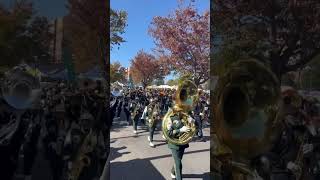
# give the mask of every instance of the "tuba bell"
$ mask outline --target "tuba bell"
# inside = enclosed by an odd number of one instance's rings
[[[25,68],[22,66],[18,66],[5,73],[5,75],[2,86],[1,87],[2,96],[7,103],[13,107],[17,109],[24,109],[29,108],[33,106],[35,101],[38,97],[40,94],[40,80],[38,76],[31,73]]]
[[[189,143],[192,139],[196,132],[196,128],[194,124],[189,122],[188,121],[189,114],[187,114],[191,111],[194,104],[198,99],[198,90],[196,86],[192,81],[188,80],[183,82],[178,86],[178,88],[176,94],[174,107],[167,112],[163,119],[162,124],[162,128],[163,134],[168,142],[178,145],[183,145]],[[183,133],[178,137],[180,138],[174,138],[170,137],[167,133],[168,132],[167,125],[170,120],[171,115],[172,116],[176,114],[179,114],[183,124],[191,129],[189,132]]]
[[[220,161],[229,164],[234,171],[243,174],[252,175],[252,170],[249,164],[249,160],[263,152],[267,151],[271,144],[273,132],[278,130],[273,126],[277,118],[280,96],[280,85],[276,76],[263,64],[255,60],[241,60],[231,65],[227,72],[223,76],[219,78],[215,91],[213,106],[214,120],[214,143],[216,146],[212,156],[215,160],[219,159]],[[220,159],[227,155],[229,159],[226,161]]]
[[[111,93],[114,97],[116,97],[123,96],[123,87],[118,84],[115,83],[111,85],[112,90]]]

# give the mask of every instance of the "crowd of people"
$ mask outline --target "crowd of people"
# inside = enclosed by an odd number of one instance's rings
[[[270,163],[262,163],[259,170],[264,179],[285,180],[295,179],[314,180],[320,179],[320,124],[319,103],[316,98],[297,95],[298,96],[293,96],[283,93],[283,104],[280,110],[282,119],[280,123],[281,130],[275,135],[275,139],[270,150],[261,156],[262,160],[261,162],[267,162],[262,159],[268,159]],[[270,164],[269,168],[267,164]]]
[[[8,105],[6,101],[2,100],[0,105],[1,133],[0,137],[1,139],[0,151],[1,167],[5,167],[6,171],[1,171],[0,175],[1,179],[31,179],[36,157],[40,155],[48,162],[50,169],[50,173],[53,180],[61,180],[65,179],[72,180],[81,179],[85,180],[99,179],[106,163],[109,151],[109,134],[110,120],[108,123],[107,99],[104,87],[100,81],[96,81],[94,87],[89,87],[88,82],[84,82],[82,87],[70,85],[62,82],[54,82],[47,85],[41,89],[40,97],[37,101],[37,105],[28,109],[20,110],[16,110]]]
[[[127,125],[132,125],[134,134],[138,134],[138,125],[147,126],[149,130],[149,134],[148,139],[150,147],[155,147],[153,141],[153,137],[155,130],[161,130],[161,121],[165,114],[172,108],[174,104],[175,92],[177,90],[171,89],[145,89],[139,88],[119,90],[119,88],[115,88],[112,94],[111,100],[112,108],[111,106],[112,120],[120,118],[122,112],[124,112]],[[201,90],[199,92],[199,99],[191,112],[191,116],[195,119],[195,123],[197,128],[197,141],[203,141],[203,134],[202,130],[204,125],[209,125],[210,121],[209,119],[210,113],[209,107],[210,105],[210,98],[209,94]]]

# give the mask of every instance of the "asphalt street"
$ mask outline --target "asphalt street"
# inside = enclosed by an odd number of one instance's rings
[[[110,169],[111,174],[110,177],[111,180],[142,180],[146,179],[151,180],[171,180],[170,171],[173,164],[173,159],[170,150],[167,145],[166,141],[162,137],[162,133],[160,127],[155,133],[154,140],[155,148],[150,147],[147,140],[148,134],[147,126],[138,126],[138,133],[136,136],[133,132],[133,127],[127,124],[123,113],[122,112],[120,118],[115,118],[110,139],[111,140]],[[186,149],[182,162],[183,166],[183,179],[188,180],[209,180],[210,164],[210,143],[209,138],[210,134],[208,126],[204,130],[204,136],[205,142],[193,141],[189,143],[190,147]],[[158,123],[159,127],[162,125]]]

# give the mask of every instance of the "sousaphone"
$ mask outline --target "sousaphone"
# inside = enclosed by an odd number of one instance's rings
[[[39,77],[29,72],[28,71],[28,70],[23,67],[17,66],[11,70],[7,72],[6,71],[5,77],[3,83],[1,87],[2,96],[8,104],[17,109],[22,109],[31,108],[35,106],[35,101],[39,98],[40,92],[40,81]]]
[[[23,67],[18,66],[5,73],[4,79],[1,83],[1,94],[2,98],[6,101],[9,106],[11,106],[10,109],[20,110],[25,109],[36,109],[40,107],[36,103],[39,98],[40,92],[40,81],[36,74],[33,74]],[[13,136],[15,135],[18,129],[20,123],[22,118],[15,120],[3,125],[1,129],[0,140],[0,146],[6,146],[10,144]],[[7,105],[4,106],[8,107]]]
[[[278,109],[278,104],[280,97],[280,86],[277,78],[266,65],[255,60],[241,60],[231,65],[227,72],[221,77],[220,77],[216,87],[213,105],[214,115],[214,134],[216,147],[212,153],[213,157],[225,156],[226,154],[230,154],[233,167],[245,174],[249,174],[251,169],[247,166],[250,159],[255,157],[261,153],[267,151],[271,145],[272,135],[277,129],[272,125],[276,120]]]
[[[192,123],[188,122],[189,113],[197,100],[198,100],[198,91],[196,86],[192,81],[188,80],[186,80],[179,85],[177,90],[176,92],[175,103],[174,107],[167,112],[163,119],[162,124],[162,128],[163,134],[168,142],[178,145],[183,145],[189,143],[192,139],[196,132],[196,129],[194,123]],[[168,135],[168,130],[167,125],[169,121],[171,121],[170,117],[177,114],[179,115],[181,119],[183,124],[191,129],[189,132],[182,133],[179,137],[180,138],[173,138]]]

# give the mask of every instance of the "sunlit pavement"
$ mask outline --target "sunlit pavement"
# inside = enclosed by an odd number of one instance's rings
[[[173,159],[166,143],[162,138],[161,131],[157,130],[154,139],[155,148],[150,147],[147,140],[148,134],[146,127],[138,127],[138,135],[134,135],[132,126],[127,126],[127,124],[119,119],[115,119],[114,125],[111,131],[111,155],[111,162],[110,173],[111,171],[110,180],[142,180],[146,179],[151,180],[171,180],[170,171],[173,164]],[[198,142],[194,141],[190,143],[190,147],[186,149],[183,159],[183,179],[190,180],[198,180],[202,179],[209,180],[210,160],[210,147],[209,134],[210,136],[209,128],[205,128],[203,132],[206,142]]]

